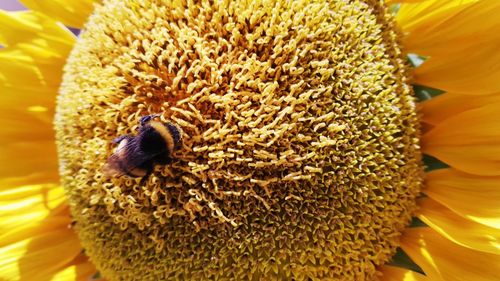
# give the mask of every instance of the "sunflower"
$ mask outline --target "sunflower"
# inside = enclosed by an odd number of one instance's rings
[[[500,280],[500,125],[500,16],[499,0],[315,1],[128,1],[111,0],[45,1],[23,0],[29,11],[0,13],[0,100],[0,160],[0,280],[209,280]],[[157,165],[148,178],[106,175],[102,168],[115,148],[113,138],[137,134],[140,117],[154,113],[183,129],[183,143],[170,165]],[[78,39],[71,30],[82,29]]]

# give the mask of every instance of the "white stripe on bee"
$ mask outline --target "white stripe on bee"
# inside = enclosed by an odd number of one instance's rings
[[[122,159],[125,155],[124,156],[125,150],[125,148],[128,142],[128,139],[124,138],[126,139],[121,140],[118,146],[115,150],[115,153],[119,159]]]

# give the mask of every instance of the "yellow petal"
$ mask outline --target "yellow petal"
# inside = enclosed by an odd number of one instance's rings
[[[396,3],[414,3],[428,1],[432,1],[430,0],[386,0],[385,2],[389,4]]]
[[[445,93],[425,101],[420,104],[420,111],[422,114],[422,120],[429,124],[435,125],[446,119],[468,110],[485,106],[494,103],[500,103],[500,92],[493,95],[482,95],[472,98],[466,95],[461,95],[454,93]]]
[[[11,143],[0,146],[0,163],[4,163],[0,167],[0,178],[18,177],[35,173],[45,173],[51,176],[54,180],[58,180],[58,163],[55,143],[52,141],[37,141],[35,139],[31,142],[21,142]]]
[[[6,246],[32,237],[58,229],[68,228],[71,223],[71,218],[69,214],[48,215],[50,216],[40,221],[33,221],[29,219],[32,217],[37,217],[40,215],[35,213],[28,214],[23,214],[18,216],[14,216],[9,222],[2,223],[2,229],[6,224],[8,227],[6,232],[0,235],[0,247]],[[18,222],[13,222],[14,218],[24,222],[22,225]]]
[[[2,50],[0,53],[0,60],[3,62],[0,65],[0,84],[7,86],[17,87],[24,89],[50,88],[55,95],[61,82],[63,60],[59,59],[45,60],[47,61],[38,60],[31,57],[18,50]]]
[[[462,216],[500,230],[500,203],[499,205],[500,191],[499,187],[500,177],[492,177],[476,176],[460,172],[453,169],[442,169],[427,173],[426,181],[425,194]]]
[[[446,1],[427,0],[429,1],[411,1],[414,2],[420,2],[418,3],[405,3],[401,5],[396,17],[398,24],[402,29],[405,35],[404,40],[410,40],[414,36],[418,36],[420,31],[421,32],[443,22],[445,20],[453,16],[479,0]],[[411,45],[405,47],[411,51]]]
[[[0,116],[7,116],[7,119],[14,116],[8,116],[16,111],[23,112],[25,116],[27,114],[40,120],[48,123],[52,123],[52,119],[55,106],[55,96],[54,89],[47,89],[43,88],[33,89],[22,89],[21,85],[5,86],[7,85],[0,84]],[[8,114],[3,114],[1,113],[7,110],[11,110]],[[50,121],[41,116],[50,116]],[[24,118],[21,116],[15,116],[17,118]]]
[[[66,228],[70,219],[68,208],[65,202],[64,191],[61,187],[55,184],[38,184],[40,185],[13,187],[0,186],[0,246],[2,246],[22,240],[34,234],[38,234],[45,231],[49,231],[55,228]]]
[[[500,116],[498,113],[500,109],[500,103],[495,103],[479,108],[463,112],[445,120],[437,125],[422,137],[423,151],[443,161],[453,167],[466,172],[478,175],[500,175],[500,133]]]
[[[0,9],[0,44],[9,47],[21,44],[20,49],[30,46],[35,46],[42,47],[47,50],[53,50],[62,57],[66,57],[75,42],[75,36],[67,29],[48,17],[41,14],[30,11],[16,12],[7,12]]]
[[[51,17],[56,20],[60,21],[66,25],[73,27],[80,28],[82,27],[87,18],[91,13],[93,9],[93,2],[99,2],[101,1],[83,0],[73,1],[57,0],[53,0],[49,1],[45,0],[21,0],[22,3],[31,10],[35,10],[43,13]]]
[[[453,167],[459,170],[469,173],[477,175],[494,176],[499,175],[500,163],[500,148],[498,145],[488,144],[482,145],[466,145],[433,147],[431,148],[424,148],[425,153],[430,154]]]
[[[82,250],[76,235],[68,226],[71,220],[68,207],[65,202],[64,191],[60,186],[52,184],[42,184],[30,186],[10,187],[2,186],[0,190],[0,254],[1,258],[0,263],[0,280],[50,280],[56,274],[63,276],[67,275],[66,267],[79,268],[76,273],[80,273],[81,268],[78,264],[73,262]],[[88,268],[86,264],[83,269]]]
[[[6,177],[0,178],[0,191],[14,187],[21,186],[30,186],[48,184],[54,184],[55,182],[59,182],[58,178],[54,179],[53,174],[49,174],[41,172],[34,172],[29,174],[18,177]]]
[[[94,266],[83,253],[80,254],[62,270],[55,274],[49,281],[86,281],[93,280],[97,281],[102,279],[90,279],[97,271]]]
[[[54,142],[54,134],[52,122],[54,114],[55,100],[55,92],[49,93],[34,90],[32,91],[0,86],[0,127],[3,128],[0,132],[0,145],[4,145],[21,142],[24,143],[33,143],[34,146],[40,146],[41,143]],[[42,145],[41,151],[48,150]]]
[[[394,4],[407,3],[414,3],[428,1],[432,1],[430,0],[385,0],[385,3],[388,5]]]
[[[425,198],[419,201],[420,208],[418,214],[420,219],[440,234],[454,242],[477,251],[481,251],[496,254],[500,254],[500,229],[495,229],[462,217],[448,209],[444,206],[429,198]]]
[[[56,93],[61,81],[62,68],[69,53],[75,41],[75,37],[64,27],[45,16],[32,12],[8,12],[0,11],[0,43],[8,47],[0,51],[0,86],[1,94],[0,104],[7,104],[3,100],[24,100],[25,105],[36,92],[46,96],[34,98],[27,107],[40,106],[53,107]],[[33,94],[25,96],[19,94],[32,91]],[[53,102],[48,103],[49,99]]]
[[[0,51],[0,106],[0,124],[4,129],[0,135],[0,143],[24,141],[53,140],[52,121],[56,94],[61,81],[62,70],[65,60],[75,41],[74,36],[66,29],[43,15],[31,12],[8,12],[0,11],[0,42],[8,47]],[[54,151],[51,144],[47,152]],[[48,149],[41,147],[39,153]]]
[[[479,281],[489,281],[500,280],[500,255],[471,250],[471,249],[461,246],[443,237],[429,227],[408,228],[402,237],[401,246],[408,255],[422,268],[426,275],[431,280],[464,281],[464,280]]]
[[[386,265],[381,268],[382,278],[379,280],[386,281],[429,281],[432,280],[426,277],[426,276],[416,272],[410,270],[392,266],[388,266]]]
[[[500,1],[494,0],[483,0],[479,1],[436,1],[415,5],[402,5],[399,17],[416,16],[414,15],[409,15],[407,10],[411,10],[410,6],[428,6],[424,11],[426,19],[418,18],[418,23],[413,22],[412,28],[408,31],[408,26],[403,26],[404,30],[408,32],[405,37],[404,41],[408,51],[427,56],[441,55],[448,56],[452,52],[462,51],[470,46],[474,46],[478,49],[482,48],[486,42],[498,42],[499,37],[496,31],[500,29],[500,17],[497,16],[500,12]]]
[[[500,68],[497,62],[500,60],[500,54],[497,50],[500,43],[500,37],[497,31],[500,27],[500,18],[498,14],[500,10],[500,1],[494,0],[468,0],[464,1],[426,1],[421,3],[401,5],[397,18],[404,32],[404,44],[407,52],[431,57],[415,70],[415,83],[447,91],[468,94],[490,94],[500,91]]]
[[[7,280],[48,280],[76,257],[82,250],[81,246],[76,236],[71,229],[62,228],[49,232],[40,234],[10,245],[0,248],[0,276]]]
[[[416,84],[427,86],[445,91],[471,95],[490,94],[496,93],[500,91],[500,67],[498,63],[500,60],[500,52],[498,52],[498,47],[500,40],[498,42],[470,47],[455,55],[451,54],[443,55],[442,57],[434,56],[427,60],[415,70],[414,80]]]
[[[0,145],[4,145],[9,143],[24,142],[54,141],[54,133],[52,127],[52,117],[54,113],[53,109],[47,109],[41,112],[37,111],[34,106],[25,108],[16,109],[17,105],[13,105],[9,108],[4,108],[3,104],[0,105],[0,128],[4,128],[0,132]],[[0,103],[4,100],[0,96]],[[44,109],[43,107],[39,109]]]
[[[0,84],[13,87],[17,86],[21,88],[36,89],[36,87],[45,87],[49,86],[47,81],[41,75],[34,63],[34,59],[18,50],[0,50],[0,57],[2,60],[2,64],[0,64]],[[56,85],[52,82],[51,88],[56,89]],[[23,76],[24,78],[24,84],[23,81]]]

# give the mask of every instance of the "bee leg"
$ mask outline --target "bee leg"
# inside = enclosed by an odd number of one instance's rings
[[[146,163],[140,167],[140,168],[145,170],[146,172],[145,174],[140,181],[139,185],[141,186],[144,185],[149,178],[152,173],[153,173],[154,169],[154,164],[151,162],[147,163]]]
[[[113,138],[113,143],[117,144],[124,140],[124,139],[128,139],[132,138],[131,136],[127,135],[122,135],[124,136],[120,136],[114,139]]]
[[[151,169],[152,170],[148,170],[146,174],[147,175],[144,175],[141,179],[139,183],[140,186],[143,186],[147,181],[152,173],[153,170]]]
[[[139,183],[139,186],[143,186],[146,182],[148,179],[150,175],[151,174],[146,174],[146,175],[142,177]]]

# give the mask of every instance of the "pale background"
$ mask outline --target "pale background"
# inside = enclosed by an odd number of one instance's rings
[[[13,11],[23,10],[27,9],[18,1],[20,0],[0,0],[0,10]],[[74,28],[68,28],[76,35],[80,34],[79,33],[79,30]],[[1,44],[0,46],[0,50],[2,48]]]
[[[0,0],[0,9],[3,10],[12,11],[21,10],[25,8],[16,0]]]

